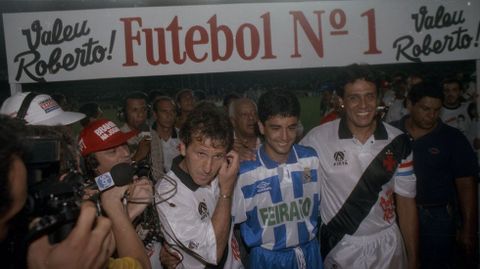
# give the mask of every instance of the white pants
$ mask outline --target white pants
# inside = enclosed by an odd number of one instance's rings
[[[395,223],[394,225],[373,235],[363,236],[355,236],[345,235],[342,239],[330,252],[325,259],[324,264],[324,269],[339,269],[344,268],[367,269],[402,269],[407,267],[407,258],[403,243],[402,237],[398,227]]]

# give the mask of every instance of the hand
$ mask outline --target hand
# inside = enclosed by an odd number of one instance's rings
[[[181,259],[180,255],[172,249],[165,243],[161,246],[160,252],[160,256],[159,254],[160,261],[163,267],[167,269],[171,269],[176,268],[176,266],[180,263]]]
[[[114,214],[126,214],[122,199],[125,197],[125,194],[128,189],[130,185],[126,185],[124,186],[118,186],[120,187],[115,186],[107,190],[102,192],[100,197],[102,206],[108,216],[110,216]]]
[[[115,244],[113,236],[111,232],[111,221],[104,217],[96,217],[96,209],[92,202],[83,202],[79,217],[75,226],[66,239],[59,243],[51,246],[46,235],[40,238],[30,244],[27,256],[28,268],[43,269],[71,268],[75,269],[86,268],[105,268],[115,248]]]
[[[132,158],[133,161],[137,161],[137,162],[146,158],[150,151],[151,146],[150,148],[151,139],[147,138],[149,137],[144,137],[139,143],[135,153],[134,152],[134,156]]]
[[[460,246],[464,253],[467,257],[473,257],[475,254],[476,247],[477,241],[477,236],[475,232],[464,228],[462,228],[459,232],[458,237],[457,239]]]
[[[222,164],[219,170],[218,175],[219,185],[220,189],[220,193],[223,194],[230,195],[233,191],[237,177],[239,168],[239,157],[238,153],[233,150],[226,154],[225,160]]]
[[[134,181],[130,186],[128,190],[129,194],[127,209],[130,219],[133,220],[141,214],[145,209],[152,201],[153,197],[153,189],[151,181],[147,177],[143,177]]]
[[[249,160],[253,161],[257,158],[256,157],[255,151],[249,148],[246,143],[241,142],[240,139],[235,139],[233,147],[235,151],[239,154],[239,157],[240,161],[245,161]]]

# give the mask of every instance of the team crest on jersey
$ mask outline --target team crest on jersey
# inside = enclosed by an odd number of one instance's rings
[[[348,160],[346,159],[346,155],[345,151],[337,151],[336,153],[335,151],[333,158],[334,156],[334,161],[333,166],[343,166],[348,165]]]
[[[311,182],[312,181],[311,170],[309,167],[305,167],[307,168],[304,168],[304,170],[302,174],[302,180],[304,184],[307,183]]]
[[[201,217],[201,220],[203,220],[209,216],[208,208],[207,207],[205,202],[200,202],[198,207],[198,211]]]
[[[386,154],[385,152],[385,157],[383,161],[383,165],[386,171],[391,173],[395,169],[396,163],[396,161],[394,157],[392,152],[389,150],[387,150]]]
[[[188,248],[191,249],[197,249],[199,245],[199,243],[194,241],[190,241],[188,244]]]

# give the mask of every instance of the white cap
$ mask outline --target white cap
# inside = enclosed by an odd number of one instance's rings
[[[29,125],[44,125],[48,126],[63,125],[67,125],[76,122],[85,117],[85,114],[81,113],[64,111],[51,96],[44,94],[37,94],[30,103],[25,116],[24,119]],[[23,101],[30,92],[23,92],[11,96],[4,101],[0,109],[0,114],[4,114],[12,117],[16,117],[23,102]]]

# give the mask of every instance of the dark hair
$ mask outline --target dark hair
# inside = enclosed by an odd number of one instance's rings
[[[379,90],[378,83],[375,72],[367,65],[352,64],[341,69],[339,76],[337,79],[337,95],[343,98],[344,94],[345,86],[350,83],[354,83],[357,80],[363,80],[374,83],[376,87],[377,95]]]
[[[134,91],[125,96],[122,101],[121,106],[117,114],[118,119],[123,122],[127,122],[127,110],[126,112],[127,106],[127,101],[130,99],[141,99],[145,100],[145,104],[147,105],[147,119],[150,115],[149,114],[148,98],[147,94],[141,91]]]
[[[463,83],[459,80],[455,78],[448,78],[444,80],[443,81],[443,85],[448,84],[456,84],[458,85],[461,92],[463,92],[464,88],[463,90]]]
[[[167,96],[166,92],[162,90],[158,89],[153,89],[155,90],[151,90],[148,94],[148,98],[150,102],[154,102],[155,101],[157,97],[162,96]]]
[[[18,119],[11,118],[4,115],[0,115],[0,144],[2,145],[0,148],[0,216],[3,216],[11,205],[13,200],[10,190],[9,174],[14,154],[22,158],[24,149],[19,138],[19,134],[15,131],[25,127],[24,122]]]
[[[158,112],[157,110],[157,106],[159,102],[163,101],[167,101],[171,102],[175,109],[175,105],[176,105],[174,101],[171,97],[167,96],[157,96],[153,103],[153,108],[152,106],[153,111]]]
[[[87,103],[82,105],[79,109],[79,113],[80,112],[86,115],[86,117],[80,120],[81,125],[85,127],[90,121],[90,118],[96,118],[98,114],[99,109],[99,105],[97,103],[91,102],[92,103]]]
[[[188,116],[184,124],[180,130],[179,136],[182,142],[187,146],[195,139],[203,139],[208,138],[212,140],[212,142],[216,142],[216,146],[226,146],[227,152],[231,150],[233,146],[233,128],[229,119],[229,118],[212,103],[208,102],[201,102],[195,106],[195,107]]]
[[[411,89],[408,94],[408,101],[409,99],[413,106],[423,98],[425,97],[429,97],[439,99],[443,104],[444,95],[442,89],[439,85],[429,82],[420,82],[422,83],[415,84]]]
[[[85,173],[85,174],[88,179],[92,179],[96,177],[97,176],[96,171],[99,165],[99,161],[96,158],[94,153],[91,153],[84,157]]]
[[[299,101],[295,94],[292,92],[284,90],[270,90],[261,95],[258,102],[258,116],[261,122],[264,123],[271,117],[275,116],[290,117],[299,117],[301,109]]]

